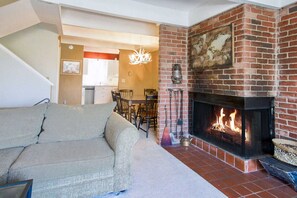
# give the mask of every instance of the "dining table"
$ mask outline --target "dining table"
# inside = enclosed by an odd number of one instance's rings
[[[146,96],[144,95],[132,95],[130,96],[123,96],[121,99],[124,101],[128,102],[129,106],[129,112],[128,119],[131,123],[131,107],[136,104],[144,104],[146,101]]]
[[[144,95],[134,95],[130,96],[124,96],[123,95],[122,100],[129,102],[129,105],[138,104],[140,104],[145,103],[146,99],[146,96]]]

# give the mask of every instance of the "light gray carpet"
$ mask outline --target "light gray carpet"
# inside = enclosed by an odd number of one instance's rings
[[[160,146],[156,144],[150,132],[150,138],[146,139],[144,132],[140,131],[140,139],[135,146],[133,150],[133,159],[132,168],[133,182],[131,188],[117,196],[112,193],[101,197],[106,198],[110,198],[114,197],[119,198],[178,198],[184,197],[189,198],[215,198],[226,197],[226,196],[200,176],[174,157]]]

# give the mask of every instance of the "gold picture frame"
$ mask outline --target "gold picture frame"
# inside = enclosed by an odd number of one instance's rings
[[[80,75],[81,73],[82,61],[78,60],[72,60],[62,59],[61,62],[61,74],[66,75]]]

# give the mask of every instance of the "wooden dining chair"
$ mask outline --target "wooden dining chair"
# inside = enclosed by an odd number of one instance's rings
[[[120,89],[119,92],[121,95],[121,97],[128,97],[133,96],[133,90],[131,89]]]
[[[117,102],[116,97],[116,91],[115,90],[111,90],[112,100],[112,101]],[[118,104],[117,104],[114,109],[114,112],[118,112]]]
[[[157,95],[156,92],[157,94],[157,90],[155,89],[144,89],[144,95]]]
[[[135,123],[133,123],[137,128],[137,121],[136,112],[134,106],[129,106],[129,102],[125,100],[123,100],[120,93],[115,93],[115,96],[118,108],[118,114],[119,114],[125,118],[132,123],[132,121]],[[130,109],[130,114],[129,111],[129,107]]]
[[[133,96],[133,90],[131,89],[120,89],[119,92],[120,93],[122,98],[128,98]],[[133,103],[132,108],[133,109],[137,109],[137,108]],[[137,118],[137,115],[136,116]]]
[[[156,95],[146,95],[146,97],[145,108],[141,110],[140,109],[139,116],[140,119],[138,125],[138,130],[140,129],[146,132],[146,136],[148,139],[148,133],[151,126],[152,125],[153,125],[155,130],[156,128],[156,126],[158,111],[157,112],[158,106],[158,96]],[[145,121],[146,123],[146,129],[141,128],[140,125],[142,125]]]
[[[147,89],[144,89],[144,96],[149,95],[158,95],[158,93],[156,89],[152,89],[151,88]],[[139,104],[137,111],[137,117],[140,117],[140,112],[144,110],[145,108],[145,104]]]

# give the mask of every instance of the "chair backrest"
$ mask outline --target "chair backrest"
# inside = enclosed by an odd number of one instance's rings
[[[123,111],[122,110],[121,96],[120,93],[116,92],[113,94],[115,95],[115,99],[117,104],[118,113],[121,114],[122,114]]]
[[[144,89],[144,95],[157,95],[157,90],[155,89]]]
[[[148,118],[155,118],[157,117],[158,109],[158,96],[156,95],[146,95],[146,104],[145,102],[146,116]]]
[[[116,101],[116,91],[112,90],[111,89],[112,100],[115,101]]]
[[[121,93],[121,97],[128,97],[133,96],[133,90],[129,89],[121,89],[122,90],[119,90],[120,95]]]
[[[121,93],[117,92],[116,91],[115,95],[118,111],[119,114],[122,114],[128,111],[129,107],[129,102],[124,100],[122,100],[122,98]]]
[[[116,97],[116,91],[115,90],[111,90],[112,100],[113,102],[117,102]],[[118,112],[119,106],[118,108],[118,104],[117,104],[114,109],[115,112]]]

